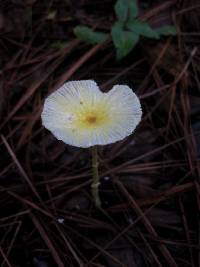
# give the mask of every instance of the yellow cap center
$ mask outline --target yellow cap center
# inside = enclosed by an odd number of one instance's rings
[[[97,118],[96,115],[93,115],[86,117],[86,121],[90,124],[95,124],[97,122]]]
[[[89,130],[95,129],[104,125],[110,121],[109,113],[107,107],[104,105],[98,105],[96,106],[88,106],[78,111],[80,112],[76,112],[76,116],[75,123],[77,128],[82,129],[86,129],[84,130],[91,129]]]

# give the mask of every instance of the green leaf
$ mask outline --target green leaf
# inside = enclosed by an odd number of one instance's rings
[[[157,39],[159,39],[159,34],[149,26],[146,22],[142,22],[137,20],[134,20],[127,23],[127,28],[133,32],[134,32],[145,37]]]
[[[172,35],[176,35],[177,33],[177,31],[175,27],[173,26],[162,26],[164,27],[157,28],[156,31],[159,35],[163,35],[165,36]]]
[[[118,0],[116,3],[114,9],[115,7],[115,12],[117,17],[119,21],[124,22],[127,20],[128,14],[128,5],[127,0]]]
[[[138,13],[138,9],[137,0],[128,0],[129,4],[129,20],[135,19],[137,17]]]
[[[137,2],[136,0],[117,0],[116,4],[115,5],[115,12],[117,17],[120,22],[126,22],[127,20],[131,20],[137,17],[138,13],[138,9]]]
[[[102,43],[107,39],[108,35],[104,33],[100,32],[95,32],[91,29],[85,26],[78,26],[74,28],[74,34],[80,39],[88,43],[93,44]]]
[[[122,24],[118,22],[117,22],[112,26],[111,33],[114,45],[117,51],[117,59],[119,60],[126,56],[132,50],[139,40],[139,35],[135,33],[128,31],[123,30]]]

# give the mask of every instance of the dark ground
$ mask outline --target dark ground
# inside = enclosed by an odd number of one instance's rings
[[[141,18],[148,20],[151,25],[165,25],[174,21],[178,30],[177,37],[168,37],[157,40],[141,39],[138,45],[128,57],[119,62],[115,61],[115,51],[110,41],[104,44],[92,46],[79,41],[73,36],[73,27],[82,24],[105,31],[109,29],[114,20],[113,8],[115,1],[105,0],[56,1],[22,0],[0,0],[0,62],[1,66],[0,97],[1,136],[0,143],[0,267],[74,267],[78,266],[139,267],[155,266],[164,267],[200,267],[200,187],[199,183],[200,167],[199,163],[200,151],[200,54],[199,50],[200,36],[200,4],[199,0],[139,1]],[[41,126],[40,114],[44,98],[68,79],[95,79],[101,86],[102,90],[108,90],[116,83],[125,83],[132,87],[140,97],[144,113],[142,121],[134,134],[125,140],[100,149],[101,195],[103,207],[99,212],[94,207],[90,193],[91,174],[89,156],[89,151],[68,146],[56,140],[53,135]]]

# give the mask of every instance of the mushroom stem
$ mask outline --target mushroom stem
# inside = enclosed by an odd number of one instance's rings
[[[91,188],[94,201],[97,208],[101,208],[101,201],[99,195],[99,185],[100,185],[98,169],[98,159],[97,146],[93,146],[91,149],[92,153],[92,169],[93,181],[91,185]]]

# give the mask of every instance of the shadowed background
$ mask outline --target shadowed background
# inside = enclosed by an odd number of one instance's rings
[[[177,35],[163,37],[158,40],[142,37],[129,55],[120,61],[116,61],[116,52],[110,38],[106,41],[99,44],[90,45],[76,38],[72,29],[78,25],[83,25],[99,31],[108,33],[115,20],[114,6],[116,1],[104,0],[57,1],[19,0],[2,0],[0,4],[0,127],[1,134],[0,143],[0,211],[0,267],[62,267],[66,266],[115,267],[140,267],[157,266],[161,267],[200,266],[200,222],[199,218],[200,200],[199,174],[200,138],[200,83],[199,79],[200,63],[199,44],[200,24],[199,20],[200,4],[198,0],[190,0],[153,1],[138,0],[139,18],[155,28],[172,24],[176,25]],[[95,79],[103,91],[107,91],[115,84],[128,84],[140,98],[143,109],[143,117],[142,121],[134,134],[122,141],[99,149],[101,182],[100,192],[103,210],[96,211],[90,193],[91,173],[90,150],[71,147],[55,139],[53,135],[42,127],[40,117],[44,99],[48,94],[62,85],[66,80]]]

